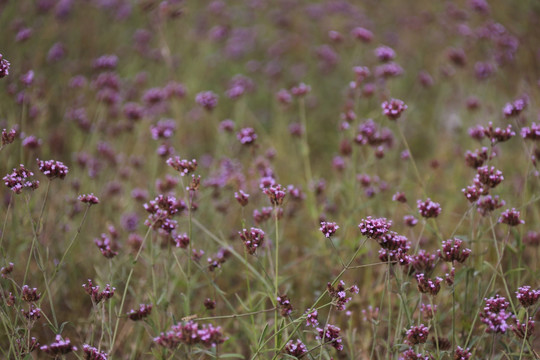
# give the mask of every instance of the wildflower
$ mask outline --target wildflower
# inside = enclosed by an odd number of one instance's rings
[[[175,245],[175,246],[180,248],[185,249],[189,246],[190,242],[190,239],[186,232],[181,234],[178,234],[173,237],[173,241]]]
[[[292,305],[290,302],[290,300],[287,295],[281,295],[277,297],[278,308],[279,307],[280,308],[280,312],[281,316],[285,317],[291,314],[291,313],[293,309]]]
[[[210,257],[207,259],[209,272],[210,271],[214,271],[216,268],[220,268],[223,263],[225,263],[228,258],[232,255],[229,249],[223,248],[222,248],[213,256],[215,257]]]
[[[270,185],[270,186],[263,189],[263,191],[268,197],[270,201],[273,206],[281,206],[285,197],[287,192],[286,188],[281,185],[277,184],[278,185]]]
[[[104,351],[99,351],[98,349],[87,344],[83,344],[83,350],[85,354],[85,359],[88,360],[108,360],[109,358],[108,354]]]
[[[249,254],[253,255],[259,247],[263,245],[265,233],[260,229],[251,227],[250,231],[244,229],[239,233],[240,237],[244,243]]]
[[[27,179],[35,174],[28,170],[21,164],[18,168],[14,168],[12,173],[7,175],[3,179],[5,185],[17,194],[20,194],[23,189],[37,189],[39,186],[39,181],[35,180],[34,181]]]
[[[85,290],[87,294],[91,297],[92,303],[96,305],[102,301],[105,301],[109,299],[114,295],[116,288],[112,287],[108,284],[106,286],[104,290],[100,292],[100,288],[97,284],[95,287],[91,279],[88,279],[87,284],[83,284],[82,286]]]
[[[206,298],[203,304],[207,310],[211,310],[215,309],[216,305],[216,301],[209,298]]]
[[[0,276],[3,278],[7,278],[11,272],[12,272],[14,268],[14,264],[10,262],[9,264],[5,266],[0,269]]]
[[[12,129],[8,131],[5,129],[2,130],[1,139],[1,145],[2,147],[9,144],[13,143],[17,134],[17,131],[14,129]]]
[[[483,187],[480,187],[475,184],[466,187],[461,190],[462,192],[469,202],[473,203],[473,202],[477,201],[484,192],[484,191]]]
[[[373,218],[369,215],[367,218],[363,219],[358,226],[362,235],[376,240],[380,238],[387,233],[392,225],[392,221],[385,218]]]
[[[234,194],[235,198],[242,207],[245,207],[248,203],[250,195],[241,190],[240,190]]]
[[[492,143],[494,144],[498,142],[503,142],[508,140],[512,137],[516,135],[512,130],[512,126],[510,125],[507,126],[506,129],[502,129],[498,127],[494,129],[493,126],[492,122],[489,122],[488,127],[484,128],[484,132],[486,137],[490,138]]]
[[[351,35],[355,38],[362,41],[362,42],[367,43],[371,42],[372,38],[373,38],[373,34],[370,30],[360,27],[356,27],[351,31]]]
[[[20,311],[22,312],[24,317],[28,319],[30,321],[34,321],[39,319],[40,317],[41,319],[41,309],[37,307],[33,304],[30,304],[29,309],[28,311],[22,310]]]
[[[301,358],[302,356],[308,352],[306,347],[299,338],[295,341],[291,340],[285,345],[285,353],[289,355],[293,356],[297,358]]]
[[[486,305],[480,315],[481,321],[487,325],[488,327],[487,331],[494,333],[505,333],[508,328],[507,320],[512,314],[505,312],[509,305],[509,302],[503,297],[497,295],[486,300]]]
[[[94,205],[99,203],[99,199],[92,193],[90,194],[86,194],[80,195],[78,196],[78,200],[89,205]]]
[[[117,245],[111,241],[111,239],[105,234],[101,234],[101,238],[99,239],[97,238],[93,240],[95,244],[106,258],[111,259],[115,257],[119,253],[115,250],[117,249]]]
[[[462,263],[470,256],[471,250],[467,248],[464,248],[462,240],[456,238],[450,239],[442,242],[442,250],[437,251],[439,257],[443,260],[448,262],[452,262],[456,261]]]
[[[375,69],[375,73],[376,77],[381,78],[385,78],[396,77],[402,75],[404,71],[402,67],[398,64],[394,62],[390,62],[377,66]],[[367,83],[366,86],[367,88]]]
[[[379,310],[379,308],[378,307],[374,308],[370,305],[365,309],[361,309],[363,310],[361,311],[363,318],[362,316],[363,321],[366,321],[373,322],[378,320]]]
[[[332,286],[330,282],[327,285],[327,290],[331,298],[333,298],[334,304],[336,306],[337,310],[341,311],[345,310],[346,304],[353,298],[347,297],[346,292],[354,293],[358,293],[358,288],[355,284],[349,288],[345,288],[345,283],[341,280],[336,287]]]
[[[4,78],[5,76],[9,75],[10,62],[4,58],[2,54],[0,54],[0,78]]]
[[[429,319],[427,320],[433,319],[437,311],[437,305],[426,304],[422,303],[420,307],[420,310],[424,318]]]
[[[405,215],[403,218],[404,223],[408,226],[411,227],[415,227],[413,226],[417,225],[418,221],[413,215]]]
[[[322,341],[324,343],[330,343],[335,349],[339,351],[343,350],[342,340],[340,336],[340,328],[334,325],[328,324],[324,329],[320,328],[315,328],[318,332],[317,339]]]
[[[472,356],[472,354],[469,350],[471,349],[467,348],[462,348],[459,346],[456,347],[454,359],[457,360],[469,360]]]
[[[407,330],[406,334],[407,338],[405,341],[407,344],[412,345],[422,344],[426,342],[428,337],[429,332],[429,328],[425,326],[421,324],[417,326],[413,326]]]
[[[496,209],[497,209],[505,205],[505,201],[504,200],[500,200],[500,196],[494,196],[488,195],[483,197],[476,202],[477,207],[477,211],[483,216],[487,215]]]
[[[103,70],[113,70],[117,67],[118,63],[118,58],[117,56],[113,54],[114,55],[104,55],[99,57],[94,60],[93,65],[94,69]]]
[[[402,356],[399,357],[399,360],[431,360],[432,358],[433,357],[427,356],[425,356],[420,353],[417,353],[411,348],[402,353]]]
[[[407,106],[402,100],[396,99],[392,99],[389,101],[385,101],[381,106],[383,110],[383,114],[387,116],[390,120],[397,120],[401,115],[407,108]]]
[[[171,326],[170,330],[153,339],[155,343],[166,348],[173,349],[177,348],[179,344],[191,345],[198,344],[208,347],[215,347],[228,339],[223,335],[221,327],[214,327],[211,323],[200,326],[192,321],[189,321],[184,323],[179,323],[175,325]]]
[[[17,338],[16,341],[16,351],[19,355],[23,356],[32,352],[38,349],[39,345],[40,345],[38,341],[35,337],[31,337],[30,339],[21,338]]]
[[[515,319],[516,323],[515,325],[511,325],[510,328],[515,335],[521,339],[529,339],[532,334],[533,334],[535,327],[535,321],[531,318],[529,318],[526,322],[522,323],[519,320]]]
[[[285,89],[281,89],[276,93],[276,97],[279,102],[284,105],[289,105],[291,102],[292,104],[292,97],[290,93],[290,92]]]
[[[406,195],[402,192],[397,192],[392,196],[392,200],[395,201],[402,203],[406,203],[407,201]]]
[[[441,210],[441,207],[439,203],[432,202],[430,198],[429,198],[425,201],[417,200],[417,207],[422,217],[427,218],[436,217],[440,214]]]
[[[73,351],[77,351],[77,347],[71,345],[70,339],[68,338],[63,339],[61,335],[56,335],[54,342],[48,345],[40,346],[40,350],[52,356],[57,357],[57,356],[67,354]]]
[[[303,83],[298,84],[298,85],[291,88],[291,94],[296,97],[302,97],[304,96],[311,91],[311,87],[310,86]]]
[[[530,127],[523,127],[521,130],[521,135],[523,139],[532,140],[540,140],[540,123],[537,125],[534,121]]]
[[[241,144],[246,145],[252,145],[255,141],[257,139],[257,135],[255,132],[253,128],[244,128],[240,130],[237,134],[237,137]]]
[[[306,311],[306,326],[310,326],[315,327],[319,325],[318,318],[318,311],[315,309],[309,309],[307,310]]]
[[[210,91],[205,91],[198,93],[196,96],[196,102],[204,108],[209,111],[213,110],[217,105],[218,101],[218,97],[214,92]]]
[[[523,286],[518,288],[518,291],[516,291],[516,297],[522,306],[526,308],[529,307],[533,306],[537,303],[540,298],[540,290],[532,290],[531,286]]]
[[[162,119],[150,128],[152,138],[155,140],[162,139],[166,139],[171,138],[176,130],[176,122],[172,119]]]
[[[41,297],[41,294],[38,294],[37,289],[38,288],[31,288],[27,285],[25,285],[21,288],[22,292],[21,297],[23,301],[30,302],[34,302],[38,301]]]
[[[339,227],[335,222],[324,222],[324,221],[320,224],[321,226],[319,230],[324,234],[326,238],[329,238],[334,235]]]
[[[64,179],[68,172],[68,167],[63,164],[62,162],[54,160],[50,160],[44,161],[37,159],[39,170],[50,179],[59,178]]]
[[[498,221],[498,222],[506,224],[510,226],[515,226],[526,223],[525,222],[525,221],[520,219],[520,212],[514,208],[510,209],[508,209],[504,211]]]
[[[475,169],[476,169],[482,166],[488,159],[488,148],[484,147],[480,148],[482,149],[477,149],[473,152],[469,151],[466,152],[465,157],[465,161],[466,165]]]
[[[431,254],[422,249],[418,251],[418,254],[411,256],[410,268],[408,272],[411,275],[418,273],[430,274],[434,270],[437,257],[435,254]]]
[[[374,52],[377,58],[382,62],[386,62],[394,59],[396,54],[395,55],[395,51],[391,48],[387,46],[380,46],[375,49]]]
[[[430,279],[426,279],[425,275],[422,273],[420,273],[415,275],[417,282],[418,290],[422,293],[428,294],[433,296],[437,295],[440,290],[440,283],[442,282],[442,278],[438,277],[435,278],[435,280]]]
[[[190,161],[183,159],[182,159],[178,156],[174,156],[176,157],[172,157],[167,160],[167,165],[171,166],[171,167],[179,172],[181,176],[184,176],[195,171],[196,170],[198,165],[196,160],[194,158]]]
[[[152,311],[152,304],[140,304],[138,310],[133,310],[135,309],[129,310],[131,311],[126,314],[128,316],[130,320],[137,321],[141,320],[150,315]]]
[[[511,103],[508,103],[504,106],[503,111],[503,115],[508,118],[517,116],[527,107],[528,103],[528,98],[525,96],[515,100]]]
[[[231,132],[234,130],[235,124],[233,120],[229,119],[222,120],[219,127],[221,131],[227,132]]]

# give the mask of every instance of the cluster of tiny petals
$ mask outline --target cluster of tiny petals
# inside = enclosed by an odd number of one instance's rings
[[[241,206],[245,206],[248,204],[250,195],[246,193],[242,190],[240,190],[234,194],[235,198]]]
[[[175,349],[181,344],[189,345],[200,344],[209,347],[214,347],[224,342],[228,339],[223,335],[221,327],[216,327],[211,324],[205,324],[199,327],[199,324],[192,321],[186,321],[188,322],[178,324],[171,326],[170,330],[153,339],[154,342],[159,345],[169,349]]]
[[[5,266],[0,269],[0,276],[3,278],[7,278],[12,272],[14,268],[14,264],[11,262]]]
[[[315,327],[319,325],[318,316],[318,311],[315,309],[309,309],[307,310],[306,311],[306,326],[310,326]]]
[[[64,338],[60,335],[56,335],[55,342],[48,345],[40,346],[40,350],[52,356],[57,356],[67,354],[73,351],[77,351],[77,347],[71,345],[71,342],[69,338]]]
[[[2,57],[4,56],[1,54],[0,55],[0,78],[4,78],[5,76],[9,75],[10,62],[6,59]]]
[[[21,297],[23,301],[30,302],[34,302],[38,301],[41,297],[41,296],[40,292],[38,295],[38,291],[37,288],[31,288],[27,285],[24,285],[21,290]]]
[[[69,170],[67,166],[65,166],[62,162],[54,160],[49,160],[45,161],[37,159],[39,170],[50,179],[57,178],[64,179],[67,174]]]
[[[4,146],[13,143],[17,134],[17,132],[15,129],[11,129],[8,131],[5,129],[3,129],[1,135],[1,146]]]
[[[258,228],[253,228],[253,226],[250,230],[244,229],[239,233],[241,239],[244,243],[249,254],[253,255],[259,247],[263,245],[265,235],[264,231]]]
[[[340,334],[341,329],[339,327],[329,324],[323,329],[321,328],[315,328],[318,332],[317,340],[321,340],[325,343],[330,343],[335,349],[339,351],[343,350],[342,340]]]
[[[294,357],[299,358],[308,352],[307,348],[306,347],[299,338],[295,341],[291,340],[286,344],[285,349],[285,353]]]
[[[403,218],[404,223],[408,226],[411,227],[413,227],[417,225],[418,221],[413,215],[405,215]]]
[[[100,350],[87,344],[83,344],[83,351],[85,354],[85,359],[88,360],[108,360],[109,358],[108,354],[104,351],[98,351]]]
[[[500,217],[498,221],[501,223],[506,224],[510,226],[515,226],[526,223],[525,222],[525,221],[520,219],[520,212],[514,208],[510,209],[508,209],[503,212]]]
[[[274,184],[264,188],[263,191],[268,197],[272,205],[277,206],[283,205],[282,204],[284,199],[287,193],[287,189],[283,186],[279,184]]]
[[[429,330],[430,329],[422,324],[421,324],[417,326],[413,326],[407,330],[406,335],[406,343],[410,345],[422,344],[426,342],[428,338]]]
[[[422,217],[427,218],[437,217],[440,213],[441,211],[441,207],[439,203],[434,202],[429,198],[425,201],[417,200],[417,207]]]
[[[82,202],[90,205],[94,205],[99,203],[99,198],[92,193],[90,194],[83,194],[78,196],[78,200]]]
[[[458,345],[455,351],[455,355],[454,359],[459,360],[468,360],[472,357],[472,353],[471,353],[469,348],[463,348],[459,346]]]
[[[516,291],[516,297],[522,306],[526,308],[529,307],[533,306],[537,303],[540,298],[540,290],[533,290],[530,286],[526,285],[528,286],[523,286],[518,288],[518,291]]]
[[[162,139],[166,139],[171,138],[176,130],[176,122],[172,119],[162,119],[150,128],[152,138],[155,140]]]
[[[529,140],[540,140],[540,123],[537,125],[534,121],[530,127],[523,127],[521,130],[521,134],[522,138]]]
[[[305,84],[306,83],[301,83],[291,88],[291,94],[294,96],[298,97],[302,97],[306,95],[311,91],[311,87],[310,86]]]
[[[191,161],[185,159],[181,159],[179,156],[175,156],[170,158],[166,161],[167,165],[168,165],[180,173],[181,176],[184,176],[193,172],[197,169],[198,164],[196,160],[192,159]]]
[[[245,127],[247,128],[242,128],[237,134],[237,138],[240,142],[241,144],[246,145],[252,145],[258,137],[254,129],[250,127]]]
[[[101,238],[95,238],[94,241],[95,244],[101,252],[104,257],[108,259],[111,259],[115,257],[119,253],[116,251],[117,245],[105,234],[101,234]]]
[[[438,277],[434,280],[430,279],[426,279],[425,275],[422,273],[418,273],[420,274],[416,274],[416,277],[418,289],[421,293],[429,294],[434,296],[438,294],[440,290],[440,285],[442,281],[442,278]]]
[[[483,197],[476,201],[477,210],[482,216],[486,216],[488,215],[493,211],[505,205],[507,203],[503,200],[501,200],[499,196],[494,196],[488,195]]]
[[[498,127],[494,128],[492,122],[489,122],[488,127],[485,127],[484,130],[485,137],[489,138],[492,143],[503,142],[508,140],[517,134],[512,130],[512,126],[508,125],[506,128],[502,128]]]
[[[94,285],[91,279],[88,279],[87,283],[82,285],[86,292],[91,298],[93,303],[96,304],[100,303],[101,301],[105,301],[109,299],[114,295],[116,288],[112,287],[108,284],[106,286],[104,290],[100,292],[100,288],[98,285]]]
[[[437,305],[426,304],[422,303],[420,308],[421,310],[422,315],[427,319],[429,320],[433,318],[435,315],[437,311]]]
[[[387,233],[392,225],[392,221],[385,218],[373,218],[369,215],[367,218],[363,219],[358,226],[362,235],[374,239],[380,239],[383,235]]]
[[[210,91],[204,91],[197,94],[195,99],[198,104],[207,110],[213,110],[217,105],[218,101],[218,97],[214,92]]]
[[[280,310],[280,314],[284,317],[289,316],[292,312],[293,308],[291,303],[290,300],[287,295],[284,294],[277,297],[277,303]]]
[[[510,326],[510,328],[515,335],[521,339],[527,339],[531,337],[534,332],[535,326],[535,322],[532,318],[528,318],[526,322],[521,322],[517,319],[516,318],[516,323]]]
[[[397,120],[401,115],[407,108],[407,106],[402,100],[396,99],[390,99],[392,100],[383,102],[381,106],[383,110],[383,114],[389,118],[391,120]]]
[[[466,152],[465,157],[465,162],[468,166],[473,168],[476,169],[482,166],[487,161],[489,156],[488,149],[489,148],[483,147],[481,149],[477,149],[473,152],[469,151]]]
[[[484,192],[484,191],[483,187],[480,187],[475,184],[466,187],[461,190],[462,192],[469,202],[473,203],[479,199],[480,197]]]
[[[494,167],[490,167],[486,166],[482,166],[477,169],[477,174],[476,178],[480,183],[485,185],[490,188],[493,188],[500,184],[504,179],[502,172]]]
[[[455,239],[450,239],[442,242],[442,250],[438,250],[438,256],[443,260],[449,262],[458,261],[456,262],[462,263],[470,256],[471,250],[464,247],[462,239],[453,238]]]
[[[321,225],[319,229],[325,236],[327,238],[329,238],[334,235],[339,228],[339,226],[334,222],[327,222],[323,221],[320,225]]]
[[[527,107],[528,103],[528,97],[524,96],[513,101],[512,103],[508,103],[504,106],[503,111],[503,115],[508,118],[511,117],[517,116]]]
[[[429,356],[425,356],[420,353],[417,353],[411,348],[403,352],[399,358],[399,360],[430,360],[433,359]]]
[[[327,290],[330,296],[333,300],[336,307],[340,311],[345,311],[346,305],[352,298],[347,296],[347,292],[357,294],[359,290],[355,284],[349,288],[345,288],[345,283],[341,280],[335,287],[330,283],[327,284]]]
[[[136,310],[132,309],[126,314],[128,318],[134,321],[138,321],[143,319],[150,315],[152,311],[152,304],[140,304],[138,309]]]
[[[512,315],[505,310],[509,307],[509,302],[503,297],[497,295],[488,299],[485,299],[486,303],[482,313],[480,315],[482,322],[486,324],[488,327],[487,331],[493,333],[505,333],[508,328],[507,319]]]
[[[34,176],[34,173],[25,168],[25,167],[22,163],[18,168],[14,168],[11,173],[3,177],[4,182],[7,187],[17,194],[21,193],[23,189],[31,189],[33,190],[39,188],[39,181],[35,180],[30,180],[29,177]]]

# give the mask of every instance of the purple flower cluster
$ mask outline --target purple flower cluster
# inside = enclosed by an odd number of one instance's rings
[[[440,290],[441,286],[442,278],[437,277],[433,280],[426,277],[424,273],[420,273],[415,276],[416,277],[418,290],[422,293],[427,294],[434,296],[438,294]]]
[[[184,249],[188,248],[188,247],[190,243],[190,239],[187,233],[181,233],[179,234],[175,234],[172,238],[173,242],[176,247]]]
[[[472,357],[472,353],[469,350],[471,349],[467,348],[462,348],[459,346],[456,347],[454,358],[456,360],[468,360]]]
[[[405,342],[410,345],[412,346],[413,345],[422,344],[426,342],[428,338],[429,332],[429,328],[425,326],[422,324],[419,325],[410,327],[406,332],[406,338]]]
[[[151,304],[140,304],[138,309],[136,310],[132,309],[126,314],[130,320],[134,321],[138,321],[143,319],[150,315],[152,311],[153,305]]]
[[[531,140],[540,140],[540,123],[537,125],[534,121],[530,127],[523,127],[521,130],[521,135],[524,139]]]
[[[166,161],[168,165],[180,173],[181,177],[189,174],[193,172],[197,169],[198,164],[196,160],[192,159],[191,161],[185,159],[181,159],[179,156],[175,156],[170,158]]]
[[[397,263],[400,265],[408,265],[411,261],[411,257],[408,253],[411,245],[407,238],[392,231],[391,230],[377,240],[381,248],[379,251],[379,258],[382,262]]]
[[[94,241],[95,245],[98,247],[102,254],[105,258],[110,259],[114,258],[118,254],[117,250],[118,246],[116,243],[112,241],[110,237],[103,233],[102,233],[100,237],[101,238],[95,238]]]
[[[291,340],[286,344],[285,349],[285,353],[289,355],[293,356],[297,358],[300,358],[308,352],[306,347],[299,338],[295,341]]]
[[[434,270],[437,257],[435,254],[431,254],[424,250],[420,249],[417,254],[410,257],[410,261],[408,274],[413,275],[419,273],[430,274]]]
[[[165,139],[171,138],[176,130],[176,122],[172,119],[162,119],[150,128],[151,135],[154,140]]]
[[[317,340],[322,340],[323,343],[330,343],[335,349],[339,351],[343,350],[342,340],[340,334],[341,329],[339,327],[329,324],[328,323],[324,329],[320,328],[315,328],[318,332]]]
[[[389,118],[391,120],[397,120],[401,115],[407,108],[407,106],[402,100],[396,99],[390,99],[392,100],[383,102],[381,106],[383,110],[383,114]]]
[[[244,243],[249,254],[253,255],[259,247],[263,245],[264,241],[265,233],[260,229],[252,227],[249,231],[247,229],[243,229],[239,234],[241,239]]]
[[[57,178],[64,179],[68,172],[68,167],[63,164],[62,162],[54,160],[50,160],[44,161],[37,159],[39,170],[50,179]]]
[[[480,167],[487,161],[489,156],[488,153],[488,148],[484,147],[480,148],[482,149],[477,149],[473,152],[469,151],[466,152],[465,157],[465,161],[466,165],[475,169],[479,168]]]
[[[241,190],[240,190],[234,194],[235,198],[242,207],[244,207],[248,204],[250,195]]]
[[[4,58],[2,54],[0,54],[0,78],[4,78],[5,76],[9,75],[10,62]]]
[[[156,344],[169,349],[175,349],[179,344],[191,345],[200,344],[207,347],[214,347],[224,342],[228,339],[223,335],[221,327],[215,327],[211,324],[206,324],[199,327],[199,324],[192,321],[190,321],[183,323],[179,323],[175,325],[171,326],[170,330],[153,339]]]
[[[104,351],[99,351],[99,349],[91,346],[87,344],[83,344],[83,351],[85,354],[85,360],[107,360],[109,359],[109,355]]]
[[[403,352],[399,358],[399,360],[432,360],[432,357],[428,356],[425,356],[420,353],[417,353],[411,348]]]
[[[13,143],[17,134],[17,132],[15,129],[11,129],[8,131],[5,129],[3,129],[1,135],[1,146],[4,146]]]
[[[82,202],[83,203],[90,205],[94,205],[99,203],[99,199],[92,193],[90,194],[83,194],[78,196],[78,200]]]
[[[532,318],[528,318],[526,322],[521,322],[517,319],[516,318],[516,323],[512,325],[509,326],[512,331],[518,338],[523,339],[529,339],[533,333],[535,328],[535,322]]]
[[[197,94],[195,99],[198,104],[204,108],[209,111],[213,110],[217,105],[218,101],[218,97],[214,92],[210,91],[204,91]]]
[[[240,142],[241,144],[246,145],[250,145],[254,144],[254,143],[257,138],[257,134],[256,134],[254,129],[250,127],[246,127],[248,128],[242,128],[237,134],[237,138]]]
[[[28,170],[21,164],[18,168],[14,168],[13,172],[3,177],[3,181],[7,187],[17,194],[21,193],[23,189],[31,189],[33,190],[39,188],[39,181],[27,179],[35,174]]]
[[[289,316],[292,312],[293,308],[291,303],[290,300],[287,295],[284,294],[277,297],[277,301],[278,307],[280,311],[281,316],[285,317]]]
[[[488,215],[493,211],[505,205],[505,201],[501,200],[499,196],[494,196],[488,195],[481,198],[476,202],[477,210],[482,216],[486,216]]]
[[[518,291],[516,291],[516,297],[522,306],[526,308],[533,306],[537,303],[540,298],[540,290],[533,290],[530,286],[526,285],[528,286],[523,286],[518,288]]]
[[[283,186],[278,184],[273,184],[271,185],[263,188],[263,192],[267,195],[270,201],[273,206],[281,206],[285,197],[287,193],[287,189]]]
[[[373,218],[369,215],[367,218],[363,219],[358,226],[362,235],[372,239],[376,240],[380,238],[387,233],[392,225],[392,221],[385,218]]]
[[[514,208],[510,209],[508,209],[503,212],[500,217],[498,221],[498,222],[506,224],[510,226],[517,226],[525,223],[525,221],[520,219],[520,212]]]
[[[40,346],[40,350],[46,353],[51,356],[58,357],[56,356],[67,354],[73,351],[77,351],[77,347],[71,345],[71,342],[69,338],[63,339],[61,335],[56,335],[55,342],[48,345]]]
[[[324,221],[319,224],[321,225],[319,229],[325,236],[327,238],[329,238],[334,235],[339,228],[339,226],[334,222],[328,222]]]
[[[335,305],[337,310],[344,311],[348,302],[353,298],[351,297],[347,297],[347,292],[357,294],[359,290],[356,285],[351,286],[350,288],[346,288],[343,280],[340,280],[335,288],[331,283],[327,283],[327,290],[330,296],[333,300],[333,304]]]
[[[463,244],[463,241],[457,238],[453,238],[455,239],[450,239],[442,242],[442,250],[437,251],[439,257],[443,260],[448,262],[452,262],[456,261],[462,263],[468,258],[471,252],[471,249],[465,248]]]
[[[82,286],[85,290],[87,294],[91,297],[92,303],[96,305],[102,301],[105,301],[109,299],[114,295],[116,288],[111,287],[108,283],[103,291],[99,291],[100,289],[99,285],[94,285],[91,279],[88,279],[87,284],[83,284]]]
[[[486,304],[482,311],[480,315],[481,321],[487,325],[488,327],[487,331],[493,333],[500,333],[504,334],[508,328],[507,319],[511,317],[510,313],[506,311],[510,303],[503,297],[497,295],[485,300]]]
[[[425,218],[429,218],[436,217],[440,214],[441,210],[441,207],[439,203],[434,202],[429,198],[425,201],[417,200],[417,207],[421,216]]]
[[[41,296],[40,292],[38,295],[38,291],[37,288],[31,288],[27,285],[24,285],[21,290],[21,298],[23,301],[30,302],[34,302],[38,301],[41,297]]]
[[[372,147],[377,149],[381,149],[381,146],[385,146],[388,148],[392,147],[394,143],[394,138],[391,130],[387,128],[381,128],[371,119],[369,119],[364,122],[358,125],[357,133],[354,139],[355,143],[362,145],[368,145]]]
[[[318,313],[317,309],[309,309],[305,311],[306,317],[306,326],[310,326],[315,327],[319,325],[318,317]]]
[[[484,133],[485,137],[489,138],[493,144],[506,141],[516,135],[514,131],[512,131],[512,126],[508,124],[505,129],[499,127],[493,128],[492,122],[489,122],[487,127],[484,128]]]
[[[505,104],[503,108],[503,115],[508,118],[517,116],[524,110],[525,110],[528,104],[528,96],[524,96],[517,99],[510,103]]]
[[[154,199],[143,205],[144,209],[150,214],[145,222],[146,225],[156,230],[159,229],[167,233],[171,233],[177,226],[177,222],[172,219],[173,216],[187,208],[185,203],[180,199],[177,200],[174,196],[160,195]]]

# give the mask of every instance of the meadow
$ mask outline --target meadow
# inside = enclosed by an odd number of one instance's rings
[[[312,359],[450,359],[540,359],[540,338],[534,324],[540,320],[540,31],[540,3],[536,0],[381,1],[309,0],[0,0],[0,129],[2,133],[0,152],[0,353],[1,359]]]

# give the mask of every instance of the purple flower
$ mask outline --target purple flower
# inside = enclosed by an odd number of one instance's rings
[[[108,354],[104,351],[99,351],[98,349],[87,344],[83,344],[83,351],[85,354],[85,359],[90,360],[107,360],[109,359]]]
[[[416,277],[418,290],[422,293],[428,294],[434,296],[438,294],[440,290],[440,283],[442,282],[442,278],[438,277],[434,280],[430,279],[426,279],[425,275],[422,273],[420,273],[415,276]]]
[[[487,331],[493,333],[500,333],[504,334],[508,328],[507,319],[512,315],[505,310],[509,307],[509,302],[503,297],[497,296],[485,299],[486,305],[480,315],[481,321],[487,325],[488,327]]]
[[[418,221],[413,215],[405,215],[403,218],[404,223],[408,226],[411,227],[413,227],[417,225]]]
[[[367,218],[362,220],[358,226],[360,230],[362,235],[366,236],[373,239],[380,239],[383,235],[387,233],[392,225],[392,221],[385,218],[373,218],[369,215]]]
[[[310,86],[303,83],[298,84],[298,85],[291,88],[291,94],[296,97],[302,97],[306,95],[311,91],[311,87]]]
[[[455,357],[453,357],[457,360],[469,360],[472,356],[472,354],[469,350],[469,348],[462,348],[459,346],[458,345],[455,351]]]
[[[391,48],[387,46],[380,46],[374,50],[376,57],[382,62],[386,62],[394,59],[396,54],[395,55],[395,51]]]
[[[31,189],[33,190],[39,188],[39,181],[35,180],[31,180],[28,178],[35,175],[32,172],[28,170],[22,164],[17,168],[13,169],[12,173],[11,173],[3,177],[4,184],[17,194],[21,193],[23,189]]]
[[[277,302],[279,309],[280,307],[280,312],[281,316],[285,317],[291,314],[291,313],[293,309],[292,305],[290,302],[290,300],[287,295],[281,295],[277,297]]]
[[[425,201],[417,200],[417,207],[422,217],[427,218],[436,217],[440,214],[441,210],[441,207],[439,203],[432,202],[430,198],[429,198]]]
[[[477,207],[477,211],[483,216],[489,215],[491,212],[505,205],[505,201],[504,200],[500,200],[500,196],[494,196],[488,195],[483,197],[476,202]]]
[[[383,110],[383,114],[387,116],[390,120],[397,120],[401,115],[407,108],[407,106],[402,100],[396,99],[392,99],[389,101],[385,101],[381,106]]]
[[[67,354],[73,351],[77,351],[77,347],[71,345],[70,339],[68,338],[63,339],[61,335],[56,335],[54,342],[48,345],[40,346],[40,350],[52,356],[57,357],[57,356]]]
[[[417,326],[413,326],[407,330],[406,334],[407,338],[405,341],[407,344],[412,345],[422,344],[426,342],[429,334],[429,328],[421,324]]]
[[[471,250],[467,248],[464,248],[462,240],[456,238],[450,239],[442,242],[442,250],[437,251],[439,257],[443,260],[449,262],[458,261],[456,262],[462,263],[470,256]]]
[[[309,309],[307,310],[306,311],[306,326],[310,326],[315,327],[319,325],[318,316],[318,311],[315,309]]]
[[[335,222],[321,222],[321,226],[319,230],[324,234],[326,238],[329,238],[334,235],[339,227]]]
[[[510,226],[515,226],[526,223],[525,222],[525,221],[520,219],[520,212],[514,208],[510,209],[508,209],[504,211],[498,221],[498,222],[506,224]]]
[[[38,301],[41,297],[41,294],[37,292],[37,288],[31,288],[27,285],[24,285],[21,290],[21,298],[23,301],[30,302],[34,302]]]
[[[156,344],[169,349],[175,349],[181,344],[190,345],[201,344],[207,347],[214,347],[222,343],[228,339],[223,335],[221,327],[215,327],[210,324],[200,326],[192,320],[184,323],[179,323],[175,325],[171,326],[170,330],[153,339]]]
[[[513,101],[512,103],[508,103],[504,106],[503,111],[503,115],[508,118],[509,117],[513,117],[517,116],[527,107],[528,103],[528,97],[524,96]]]
[[[299,338],[295,341],[291,340],[286,344],[285,349],[286,354],[293,356],[297,358],[301,358],[302,356],[308,352],[306,347]]]
[[[370,43],[373,37],[373,33],[369,30],[361,27],[356,27],[351,31],[351,35],[355,38],[365,43]]]
[[[270,201],[273,206],[278,206],[282,205],[284,199],[287,193],[287,189],[281,185],[279,184],[274,184],[264,188],[263,191],[268,197]]]
[[[254,130],[255,129],[247,127],[249,128],[244,128],[240,130],[237,134],[237,137],[240,142],[244,145],[252,145],[255,141],[257,139],[257,135]]]
[[[242,207],[244,207],[248,204],[250,195],[241,190],[240,190],[234,194],[235,198]]]
[[[195,99],[198,104],[204,108],[209,111],[213,110],[217,105],[218,101],[218,97],[214,92],[210,91],[204,91],[197,94]]]
[[[239,234],[241,239],[244,243],[249,254],[253,255],[259,247],[263,245],[265,234],[261,229],[255,228],[252,227],[249,231],[247,229],[243,229]]]
[[[11,129],[8,131],[5,129],[2,130],[1,139],[1,145],[2,147],[9,144],[13,143],[17,134],[17,132],[15,129]]]
[[[8,60],[4,59],[2,54],[0,54],[0,78],[2,78],[8,75],[9,75],[10,62]]]
[[[523,286],[519,288],[518,287],[518,291],[516,291],[516,297],[522,306],[526,308],[529,307],[533,306],[537,303],[540,298],[540,290],[532,290],[531,286]]]
[[[181,177],[189,174],[193,172],[197,169],[198,164],[196,160],[194,158],[190,161],[186,160],[187,159],[182,159],[178,156],[175,156],[170,158],[166,161],[168,165],[180,173]]]
[[[54,160],[50,160],[44,161],[37,159],[39,170],[50,179],[59,178],[64,179],[68,172],[68,167],[63,164],[62,162]]]
[[[320,328],[315,328],[318,332],[317,340],[322,340],[323,343],[330,343],[335,349],[339,351],[343,350],[342,340],[340,336],[340,328],[334,325],[328,324],[324,329]]]
[[[540,140],[540,123],[537,125],[534,121],[530,127],[523,127],[521,130],[521,135],[524,139],[533,140]]]
[[[99,199],[92,193],[90,194],[86,194],[80,195],[78,196],[78,200],[82,202],[90,205],[94,205],[99,203]]]
[[[111,287],[108,283],[103,291],[99,291],[100,289],[99,285],[94,285],[91,279],[88,279],[87,284],[82,285],[86,292],[91,298],[93,304],[97,304],[101,302],[101,301],[105,301],[109,299],[114,295],[116,288]]]
[[[137,321],[141,320],[146,317],[150,315],[152,311],[152,304],[139,304],[139,309],[135,310],[133,309],[129,312],[126,314],[130,320]]]

